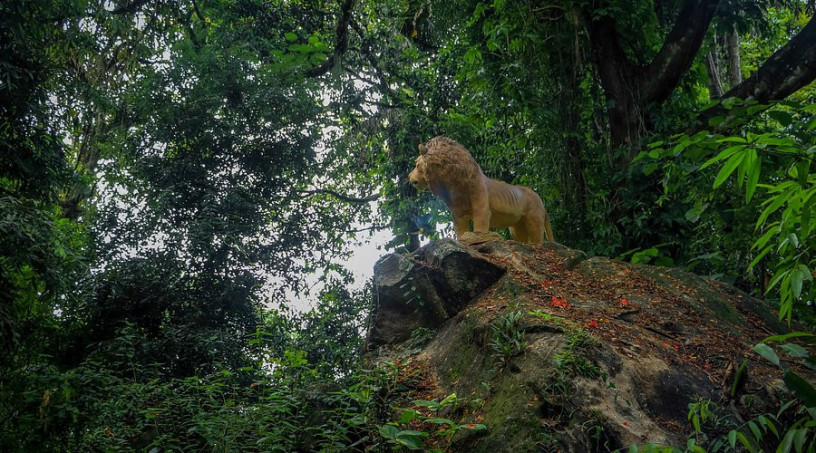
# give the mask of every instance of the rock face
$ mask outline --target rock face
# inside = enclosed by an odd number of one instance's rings
[[[375,308],[373,317],[374,322],[370,331],[368,341],[370,347],[403,342],[418,328],[436,328],[463,309],[472,299],[498,280],[506,270],[454,241],[448,239],[435,242],[419,250],[415,255],[407,256],[392,254],[384,256],[375,264],[374,283]]]
[[[489,240],[468,246],[448,240],[432,243],[410,256],[387,255],[376,264],[374,282],[376,305],[369,341],[372,358],[412,364],[411,370],[421,370],[422,383],[401,401],[442,399],[455,393],[457,403],[436,414],[463,424],[483,424],[487,428],[478,432],[462,430],[448,440],[451,451],[559,451],[580,452],[609,451],[647,443],[684,445],[694,432],[687,418],[689,404],[701,398],[719,403],[745,419],[773,408],[774,381],[779,375],[768,363],[750,352],[753,345],[784,327],[763,303],[725,284],[674,269],[628,264],[606,258],[592,258],[553,243],[537,246],[509,241]],[[419,345],[411,335],[420,328],[435,329],[424,345]],[[747,372],[736,373],[743,360],[748,360]]]

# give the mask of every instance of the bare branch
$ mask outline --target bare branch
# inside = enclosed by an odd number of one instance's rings
[[[365,203],[369,202],[374,201],[380,198],[379,194],[368,195],[368,196],[358,198],[345,195],[332,190],[326,189],[317,189],[313,190],[303,190],[297,192],[306,195],[302,199],[312,195],[319,194],[325,194],[333,196],[343,201],[354,203]]]

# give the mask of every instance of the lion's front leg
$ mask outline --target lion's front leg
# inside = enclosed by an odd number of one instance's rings
[[[457,238],[461,238],[464,233],[468,232],[470,227],[469,225],[470,221],[470,217],[466,215],[455,215],[454,213],[453,219],[454,227],[456,234]]]
[[[485,233],[489,231],[491,214],[487,190],[485,189],[483,193],[478,196],[473,198],[473,203],[472,207],[473,211],[473,221],[474,227],[473,231],[477,233]]]

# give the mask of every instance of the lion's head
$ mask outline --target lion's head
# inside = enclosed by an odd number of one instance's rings
[[[447,186],[459,186],[463,184],[467,184],[475,178],[482,177],[481,170],[477,163],[466,149],[456,141],[445,137],[436,137],[424,144],[419,145],[420,156],[416,160],[416,165],[409,175],[409,181],[416,189],[424,189],[434,184],[441,184]]]

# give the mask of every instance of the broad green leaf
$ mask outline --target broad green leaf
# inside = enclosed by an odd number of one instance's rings
[[[756,150],[752,150],[749,152],[753,153],[753,158],[751,168],[747,170],[748,178],[747,177],[746,196],[746,202],[750,202],[755,192],[758,183],[761,170],[761,157],[756,155]]]
[[[799,452],[803,451],[805,439],[808,432],[808,430],[804,428],[800,428],[795,431],[794,438],[794,446],[796,451]]]
[[[745,138],[733,136],[729,137],[726,137],[718,140],[717,142],[720,143],[738,143],[745,144],[749,143],[749,140]]]
[[[791,370],[787,370],[783,375],[783,379],[787,387],[796,397],[804,405],[809,408],[816,408],[816,388],[810,383]]]
[[[777,449],[775,453],[787,453],[791,450],[793,443],[793,437],[795,433],[792,429],[786,433],[786,434]]]
[[[388,439],[395,439],[399,432],[399,429],[393,425],[388,424],[379,426],[379,431],[382,436]]]
[[[805,332],[800,331],[797,331],[786,334],[770,336],[762,340],[762,343],[773,342],[777,342],[786,341],[793,338],[806,338],[816,340],[816,334]]]
[[[702,170],[715,163],[720,161],[732,157],[736,153],[744,149],[745,149],[745,145],[736,145],[731,147],[730,147],[723,150],[700,166],[699,170]]]
[[[749,270],[753,269],[772,249],[773,251],[773,246],[770,245],[766,247],[754,258],[748,269]]]
[[[735,448],[736,443],[737,439],[737,433],[735,430],[731,430],[728,434],[728,440],[729,444],[732,449]]]
[[[802,358],[806,358],[810,356],[809,351],[805,348],[799,345],[791,343],[786,343],[778,346],[788,354],[793,357]]]
[[[739,165],[746,156],[745,152],[741,154],[737,154],[733,156],[725,163],[715,179],[713,186],[715,189],[724,183],[726,179],[730,176]]]
[[[397,423],[400,424],[405,424],[410,422],[417,418],[418,412],[412,409],[403,409],[400,417]]]
[[[810,237],[811,229],[812,229],[811,220],[813,215],[816,210],[816,197],[812,196],[812,193],[807,195],[807,198],[804,199],[804,205],[802,211],[800,223],[800,229],[802,237]],[[816,193],[816,190],[812,191]]]
[[[793,271],[791,274],[791,287],[793,291],[793,295],[795,299],[799,299],[801,295],[803,283],[806,281],[812,281],[812,276],[810,270],[804,264],[799,264]]]
[[[467,424],[459,426],[464,429],[476,431],[483,431],[487,430],[487,429],[486,425],[482,424]]]
[[[791,114],[783,111],[774,110],[767,112],[768,116],[779,122],[783,127],[788,127],[791,123],[793,118]]]
[[[788,278],[791,271],[790,269],[780,269],[774,276],[771,280],[768,286],[770,288],[774,288],[781,281],[783,281],[783,288],[784,286],[784,280]]]
[[[452,393],[452,394],[443,399],[439,404],[443,407],[450,404],[455,403],[457,400],[457,395],[456,393]]]
[[[737,437],[740,442],[750,451],[753,451],[753,447],[751,443],[745,435],[741,432],[737,432]]]
[[[452,420],[444,418],[429,418],[424,420],[424,422],[432,423],[437,424],[447,424],[453,426],[455,426],[455,424]]]
[[[796,187],[791,187],[787,190],[774,197],[770,197],[766,202],[769,205],[764,209],[757,222],[757,226],[762,225],[771,214],[775,212],[793,196],[796,191]]]
[[[775,222],[767,226],[766,232],[758,239],[754,243],[752,247],[754,249],[759,249],[765,246],[772,236],[779,233],[779,222]]]
[[[758,104],[760,105],[755,105],[748,107],[746,111],[748,115],[752,115],[758,112],[766,109],[770,106],[762,104]]]
[[[748,425],[754,437],[758,442],[762,441],[763,437],[762,433],[756,423],[752,421],[748,421]]]
[[[411,450],[423,450],[424,446],[423,442],[423,438],[428,436],[428,433],[421,432],[417,431],[410,430],[408,431],[401,431],[398,435],[395,441]]]
[[[773,422],[766,417],[762,415],[760,415],[757,419],[760,423],[763,426],[770,430],[778,439],[779,435],[778,432]]]
[[[777,355],[774,350],[764,343],[759,343],[753,347],[753,351],[757,353],[766,359],[778,366],[780,365],[779,359]]]

